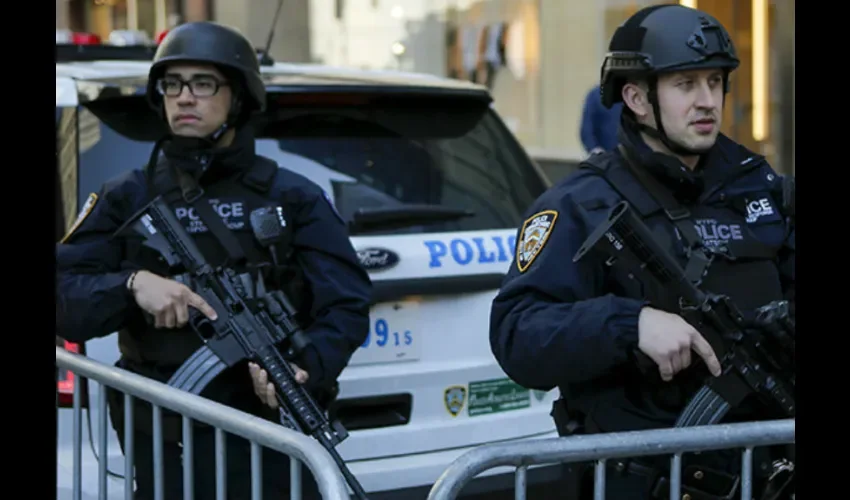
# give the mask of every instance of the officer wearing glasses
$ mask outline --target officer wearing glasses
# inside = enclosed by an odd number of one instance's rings
[[[193,291],[191,281],[172,275],[160,256],[134,240],[114,236],[115,231],[156,195],[162,194],[212,265],[231,262],[231,254],[215,227],[233,234],[250,265],[243,268],[262,276],[267,288],[283,289],[294,303],[311,344],[293,363],[299,381],[325,406],[335,395],[337,378],[367,334],[371,284],[352,247],[345,225],[318,185],[255,153],[254,135],[247,122],[253,113],[264,110],[266,95],[255,50],[245,38],[233,30],[212,22],[181,24],[162,41],[150,70],[146,99],[169,128],[169,134],[158,142],[145,169],[131,170],[105,184],[99,193],[93,193],[70,233],[57,246],[58,291],[63,303],[58,327],[65,339],[79,343],[118,331],[121,358],[116,365],[164,383],[202,343],[187,324],[191,307],[214,320],[217,313]],[[277,421],[276,399],[264,371],[246,362],[222,373],[201,395],[252,414]],[[136,499],[153,499],[154,480],[151,405],[137,399],[134,404],[134,452]],[[182,422],[179,415],[163,410],[164,499],[182,499]],[[217,498],[214,429],[197,422],[193,431],[195,498]],[[226,443],[228,498],[251,498],[250,443],[230,434]],[[248,218],[254,209],[265,207],[280,208],[292,230],[291,243],[271,251],[256,241]],[[289,458],[266,449],[263,458],[263,498],[289,498]],[[205,224],[192,207],[188,188],[201,186],[224,225]],[[124,445],[123,397],[110,390],[108,397],[113,427]],[[319,498],[311,473],[302,474],[304,498]]]

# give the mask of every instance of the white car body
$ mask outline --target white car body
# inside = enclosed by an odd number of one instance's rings
[[[374,284],[426,280],[433,278],[483,279],[478,289],[457,293],[449,285],[438,294],[425,294],[379,302],[372,308],[369,340],[357,351],[341,375],[339,400],[356,402],[361,412],[374,412],[370,418],[398,419],[397,425],[357,429],[337,448],[367,492],[415,492],[421,499],[448,465],[461,454],[481,444],[503,441],[549,438],[557,435],[549,413],[557,390],[545,394],[523,389],[509,382],[490,351],[488,332],[490,303],[498,288],[498,279],[511,265],[517,227],[507,227],[477,231],[441,232],[352,236],[354,246],[370,264],[395,264],[385,269],[369,271]],[[149,61],[99,61],[91,62],[57,63],[56,108],[76,107],[91,88],[79,82],[101,78],[140,79],[146,77]],[[378,78],[404,85],[416,82],[429,86],[460,86],[465,84],[433,77],[278,63],[262,69],[265,74],[335,76],[362,80]],[[331,193],[334,183],[347,183],[353,180],[300,155],[289,155],[275,146],[275,141],[257,140],[258,151],[313,179]],[[72,410],[59,409],[58,500],[71,499],[72,465]],[[91,449],[86,423],[83,419],[83,499],[97,498],[98,462]],[[111,366],[119,357],[116,334],[86,342],[86,356]],[[123,458],[114,431],[109,427],[108,470],[123,475]],[[89,381],[92,432],[97,447],[97,383]],[[123,498],[123,479],[109,478],[109,498]],[[389,398],[369,411],[369,398]],[[513,469],[500,468],[484,474],[510,473]],[[81,204],[87,194],[81,184],[79,196]]]

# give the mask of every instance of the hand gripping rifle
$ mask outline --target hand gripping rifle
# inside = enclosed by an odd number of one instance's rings
[[[654,239],[649,229],[624,200],[614,207],[606,220],[595,229],[575,255],[574,263],[592,251],[602,255],[610,267],[621,266],[624,272],[644,285],[657,296],[646,297],[651,303],[665,303],[663,299],[672,298],[679,306],[678,313],[696,329],[712,347],[721,364],[722,375],[710,378],[691,400],[677,420],[676,427],[714,424],[722,420],[730,409],[738,405],[749,395],[754,394],[786,416],[795,417],[794,321],[789,317],[787,301],[773,302],[759,309],[754,320],[747,321],[728,297],[702,291],[687,279],[683,269]],[[656,366],[649,357],[638,352],[639,363],[644,370]]]
[[[243,360],[253,361],[265,370],[275,388],[283,425],[313,437],[328,451],[358,499],[366,500],[366,494],[334,447],[349,435],[339,421],[330,422],[315,400],[296,380],[294,371],[279,350],[280,345],[291,360],[310,342],[294,319],[295,310],[281,291],[264,291],[253,294],[253,281],[248,273],[238,275],[230,268],[212,268],[165,201],[159,195],[128,223],[132,230],[145,238],[145,245],[159,251],[171,268],[182,268],[195,286],[193,291],[203,298],[218,314],[214,322],[191,307],[189,323],[204,343],[177,371],[168,382],[171,386],[198,394],[223,370]],[[273,240],[274,232],[283,226],[282,214],[269,210],[251,213],[252,226],[261,244],[267,244]]]

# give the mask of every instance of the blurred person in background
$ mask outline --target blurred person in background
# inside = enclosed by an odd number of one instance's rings
[[[617,135],[623,104],[618,102],[609,109],[602,104],[600,86],[596,85],[587,93],[584,103],[580,128],[580,138],[586,152],[591,155],[613,150],[617,143]]]

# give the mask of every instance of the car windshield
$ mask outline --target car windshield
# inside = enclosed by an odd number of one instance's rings
[[[476,98],[379,98],[357,95],[347,97],[337,95],[271,94],[267,110],[254,121],[257,153],[272,159],[282,166],[309,178],[330,194],[343,218],[351,222],[361,210],[395,214],[394,226],[377,224],[356,230],[356,234],[409,233],[480,230],[518,227],[523,212],[545,188],[544,182],[530,161],[487,103]],[[141,131],[140,103],[129,97],[97,101],[81,107],[78,118],[79,142],[79,200],[100,189],[102,183],[126,169],[143,167],[149,159],[156,135],[153,124]]]

